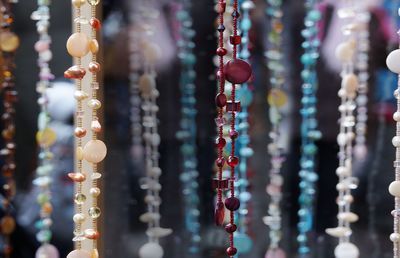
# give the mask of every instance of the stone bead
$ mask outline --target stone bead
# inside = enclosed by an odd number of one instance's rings
[[[152,92],[156,87],[156,82],[154,76],[153,76],[149,74],[143,74],[139,79],[139,89],[143,97],[150,97],[152,93]]]
[[[153,65],[158,62],[161,59],[162,53],[161,49],[157,44],[153,43],[147,43],[144,45],[143,54],[145,59],[149,64],[153,64]]]
[[[388,56],[386,60],[387,67],[394,73],[400,74],[400,49],[395,49],[397,50],[392,51]]]
[[[266,254],[265,257],[266,258],[286,258],[286,254],[285,253],[282,249],[278,248],[273,248],[275,249],[269,249]]]
[[[50,128],[45,128],[44,130],[40,131],[38,131],[36,135],[36,139],[39,145],[46,148],[51,146],[56,142],[57,138],[57,136],[54,130]]]
[[[225,79],[233,84],[241,84],[247,82],[250,78],[252,74],[252,70],[250,65],[245,61],[240,59],[234,59],[236,60],[231,60],[227,62],[224,68]]]
[[[225,206],[228,210],[233,211],[234,211],[238,210],[240,206],[240,202],[238,198],[234,197],[230,197],[225,200]]]
[[[355,95],[359,85],[358,78],[354,73],[345,75],[342,81],[342,88],[345,89],[347,95],[349,96],[353,96]]]
[[[0,48],[2,51],[9,52],[13,52],[19,47],[20,43],[19,37],[15,34],[15,33],[6,31],[0,33]]]
[[[157,243],[146,243],[146,244],[142,246],[139,250],[139,257],[142,258],[162,258],[164,254],[164,251],[162,247]]]
[[[86,2],[86,0],[72,0],[72,4],[77,8],[79,8],[85,4]]]
[[[341,243],[335,248],[334,253],[336,258],[359,258],[360,253],[358,248],[354,245],[355,244],[343,242],[345,243]]]
[[[89,44],[90,40],[89,38],[86,34],[82,33],[73,33],[69,38],[66,45],[68,53],[72,56],[78,58],[82,57],[88,54],[89,50]]]
[[[6,235],[9,235],[14,232],[16,225],[16,223],[13,217],[9,216],[6,216],[2,218],[0,222],[1,227],[1,232]]]
[[[392,196],[396,197],[400,197],[400,181],[393,181],[389,186],[389,192]]]
[[[83,150],[83,155],[85,160],[91,163],[98,163],[102,161],[106,157],[107,153],[107,148],[103,141],[99,140],[92,140],[87,143],[86,144]]]
[[[74,250],[68,254],[66,258],[91,258],[91,255],[88,251],[81,249],[79,250]]]
[[[59,258],[59,253],[56,247],[50,244],[44,244],[36,251],[35,258]]]
[[[335,50],[335,55],[338,60],[342,62],[348,62],[352,60],[354,55],[354,49],[350,43],[349,42],[345,42],[338,45]]]

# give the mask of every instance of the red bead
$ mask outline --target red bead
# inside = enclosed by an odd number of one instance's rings
[[[241,102],[239,101],[235,101],[234,103],[231,101],[227,101],[227,105],[226,110],[228,112],[240,112],[241,110]]]
[[[220,13],[224,13],[226,9],[226,2],[221,2],[223,3],[218,3],[217,8],[217,12]]]
[[[241,36],[237,35],[234,35],[230,36],[230,43],[233,45],[237,45],[241,44]]]
[[[86,73],[86,71],[85,69],[80,67],[76,65],[71,67],[66,71],[64,73],[64,77],[67,79],[83,79]]]
[[[223,138],[217,138],[215,141],[216,147],[220,149],[224,148],[226,144],[226,140]]]
[[[217,78],[219,81],[222,77],[223,80],[225,80],[225,77],[224,72],[219,70],[218,72],[217,70],[216,76],[217,74]]]
[[[227,163],[230,167],[235,167],[237,166],[239,162],[239,158],[235,156],[229,156]]]
[[[223,167],[225,163],[225,160],[222,156],[220,159],[219,157],[216,161],[216,165],[221,168],[222,167]]]
[[[239,134],[238,131],[234,130],[230,130],[229,133],[231,139],[236,139],[237,138]]]
[[[97,31],[101,29],[101,24],[100,20],[97,20],[99,19],[93,17],[93,18],[90,19],[90,24],[94,30],[95,29]]]
[[[212,184],[213,188],[216,189],[220,189],[224,190],[228,189],[229,185],[229,181],[228,179],[224,179],[220,180],[217,178],[215,179],[213,179]]]
[[[227,54],[227,50],[225,48],[219,47],[216,52],[218,56],[225,56]]]
[[[225,215],[225,211],[224,204],[222,202],[218,202],[216,206],[215,213],[215,222],[217,226],[222,226],[224,221]]]
[[[237,249],[234,247],[230,247],[228,248],[227,248],[226,252],[228,256],[232,257],[233,256],[237,254]]]
[[[236,224],[232,224],[230,223],[226,225],[225,228],[226,232],[232,234],[230,233],[234,233],[237,229],[237,225]]]
[[[225,200],[225,206],[228,210],[233,211],[234,211],[238,210],[240,206],[240,202],[238,198],[234,197],[230,197],[226,199]]]
[[[244,83],[248,81],[252,74],[252,70],[250,65],[246,62],[240,59],[234,59],[236,60],[231,60],[227,62],[224,68],[224,73],[226,80],[234,84],[240,84]]]
[[[224,108],[222,107],[226,106],[227,102],[227,98],[225,94],[221,93],[222,94],[218,94],[216,97],[216,105],[220,108]]]

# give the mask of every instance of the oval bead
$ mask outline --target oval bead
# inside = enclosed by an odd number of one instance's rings
[[[98,163],[102,161],[106,157],[107,153],[107,148],[104,142],[100,140],[92,140],[85,144],[83,151],[83,155],[85,160],[91,163]]]
[[[148,43],[144,45],[143,53],[144,57],[147,62],[151,64],[155,64],[157,62],[161,59],[162,53],[161,48],[157,45],[159,44],[152,43]]]
[[[149,74],[143,74],[139,79],[139,89],[143,97],[150,97],[152,93],[152,92],[156,87],[156,82],[154,76],[153,76]]]
[[[348,62],[352,60],[354,55],[354,49],[350,43],[349,42],[345,42],[338,45],[335,50],[335,55],[338,60],[342,62]]]
[[[89,39],[87,35],[83,33],[74,33],[68,38],[66,46],[68,52],[71,56],[79,58],[84,56],[88,54],[89,50]]]
[[[80,249],[81,250],[74,250],[67,255],[67,258],[91,258],[91,255],[88,251]]]
[[[396,197],[400,197],[400,181],[393,181],[389,186],[389,192],[391,195]]]
[[[388,56],[386,60],[387,67],[394,73],[400,74],[400,49],[395,49],[397,50],[392,51]]]
[[[142,246],[139,250],[139,257],[142,258],[162,258],[164,254],[164,250],[163,249],[159,244],[155,243],[146,243],[146,244]]]
[[[96,39],[92,39],[89,43],[89,49],[91,53],[96,54],[98,53],[99,49],[99,44],[97,40]]]
[[[245,61],[240,59],[234,59],[236,60],[231,60],[227,62],[224,68],[224,72],[226,80],[234,84],[241,84],[247,82],[250,78],[252,74],[252,70],[250,65]]]
[[[2,51],[9,52],[13,52],[19,47],[20,43],[19,37],[14,33],[12,32],[6,32],[8,31],[0,33],[0,48]]]
[[[59,258],[59,253],[56,247],[50,244],[44,244],[36,251],[35,258],[44,258],[42,257],[49,258]]]
[[[354,245],[355,244],[343,242],[345,243],[341,243],[335,248],[334,253],[336,258],[359,258],[360,252],[359,254],[359,249]]]

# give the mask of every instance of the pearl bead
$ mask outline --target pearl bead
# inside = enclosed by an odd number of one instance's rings
[[[86,2],[86,0],[72,0],[72,4],[77,8],[79,8],[85,4]]]
[[[91,122],[91,130],[96,133],[100,133],[102,128],[100,122],[97,120],[95,120]]]
[[[82,91],[75,91],[74,96],[75,99],[79,101],[81,101],[87,98],[88,98],[88,94],[86,92]]]
[[[351,230],[345,227],[338,227],[334,228],[330,228],[326,229],[326,233],[331,236],[336,237],[342,237],[348,235],[350,235],[351,231]]]
[[[400,122],[400,112],[397,111],[393,114],[393,118],[396,122]]]
[[[397,50],[392,51],[388,56],[386,60],[387,67],[393,72],[399,74],[400,74],[400,49],[395,49]]]
[[[396,197],[400,197],[400,181],[393,181],[389,186],[389,192],[391,195]]]
[[[44,244],[36,251],[35,258],[59,258],[59,253],[56,247],[50,244]]]
[[[78,213],[73,216],[73,221],[76,223],[81,223],[85,221],[85,215],[81,213]]]
[[[337,137],[337,142],[339,146],[344,146],[346,144],[347,140],[346,134],[344,133],[339,133]]]
[[[336,258],[359,258],[360,252],[359,254],[359,249],[354,244],[350,243],[340,243],[335,249],[334,253]]]
[[[91,258],[91,254],[88,251],[80,249],[81,250],[74,250],[68,254],[66,258]]]
[[[394,147],[400,147],[400,136],[396,136],[392,138],[392,143]]]
[[[19,47],[20,43],[19,37],[14,33],[12,32],[6,32],[8,31],[0,33],[0,49],[3,51],[8,52],[12,52],[16,50]]]
[[[345,42],[338,45],[335,50],[335,55],[338,60],[342,62],[347,62],[351,61],[354,55],[354,48],[352,48],[351,44],[348,43],[350,42]]]
[[[390,236],[390,240],[393,242],[399,242],[400,240],[400,234],[398,233],[392,233]]]
[[[101,192],[99,188],[97,187],[92,187],[94,188],[90,188],[90,193],[92,197],[97,197],[99,196]]]
[[[160,245],[156,243],[146,243],[146,244],[142,246],[139,250],[139,257],[142,258],[162,258],[164,254],[163,248]]]
[[[99,44],[97,40],[96,39],[92,39],[89,43],[89,49],[91,53],[96,54],[98,53],[99,49]]]
[[[68,53],[72,56],[77,58],[82,57],[88,54],[89,50],[89,39],[87,35],[83,33],[73,33],[69,38],[66,45]]]
[[[149,64],[153,64],[157,63],[160,59],[162,55],[162,53],[161,49],[157,44],[153,43],[146,43],[144,46],[143,54],[145,59]]]
[[[345,89],[347,95],[354,95],[356,92],[359,84],[358,79],[358,77],[354,74],[349,74],[345,75],[342,81],[342,88]]]
[[[103,141],[99,140],[92,140],[88,142],[87,142],[83,150],[83,155],[85,160],[91,163],[98,163],[102,161],[106,157],[107,153],[107,148]]]
[[[98,110],[97,109],[101,108],[101,102],[99,100],[95,99],[90,99],[92,100],[89,100],[87,105],[92,109]]]
[[[344,221],[351,223],[353,223],[357,221],[358,221],[359,217],[357,214],[350,212],[344,212],[339,214],[338,215],[338,219]]]

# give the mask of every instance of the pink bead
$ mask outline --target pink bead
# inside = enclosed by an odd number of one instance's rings
[[[224,68],[224,72],[226,80],[234,84],[241,84],[247,82],[250,78],[252,74],[252,70],[250,65],[246,62],[240,59],[234,59],[236,60],[231,60],[227,62]]]
[[[49,258],[59,258],[59,253],[56,247],[50,244],[45,244],[40,247],[39,248],[36,252],[35,257],[38,258],[44,258],[42,257]]]
[[[42,41],[37,41],[34,46],[35,50],[38,52],[43,52],[49,49],[49,43],[48,41],[44,41],[40,40]]]
[[[265,258],[286,258],[286,254],[285,253],[282,249],[278,248],[274,248],[276,249],[272,249],[268,250],[265,256]]]

